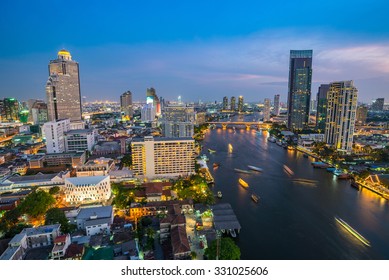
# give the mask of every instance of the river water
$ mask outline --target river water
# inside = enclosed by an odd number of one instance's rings
[[[214,193],[220,190],[223,194],[222,202],[227,202],[231,204],[242,228],[236,240],[241,250],[241,259],[316,259],[389,259],[389,202],[368,190],[359,191],[351,187],[348,181],[338,180],[330,173],[325,170],[315,169],[311,166],[312,159],[304,158],[301,152],[286,150],[276,144],[267,141],[268,133],[254,130],[247,131],[246,129],[237,127],[235,131],[231,128],[224,130],[220,128],[209,130],[206,134],[203,151],[210,159],[208,164],[215,180]],[[364,245],[335,221],[334,216],[340,217],[367,239],[370,241],[371,247]],[[263,173],[255,172],[247,174],[233,172],[234,168],[247,169],[247,164],[263,168]],[[246,190],[238,184],[239,177],[243,179],[250,185]],[[256,193],[260,198],[259,204],[254,203],[250,197],[251,193]],[[291,175],[284,170],[284,164],[295,173]],[[214,170],[211,165],[215,162],[220,163],[220,167]],[[229,153],[228,144],[232,144],[233,152]],[[300,179],[312,180],[311,183],[301,182]],[[208,153],[209,148],[217,151],[212,154]]]

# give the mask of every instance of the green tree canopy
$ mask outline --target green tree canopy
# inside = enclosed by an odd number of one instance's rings
[[[126,154],[126,156],[125,154],[121,160],[121,162],[124,166],[128,166],[128,167],[132,165],[132,156],[130,154]]]
[[[32,193],[25,198],[20,205],[20,211],[34,218],[36,218],[45,214],[48,209],[52,207],[55,203],[56,202],[53,196],[50,194],[44,191],[39,190]]]
[[[227,237],[228,238],[221,238],[220,242],[219,255],[219,260],[239,260],[241,255],[240,248],[236,245],[232,239]],[[217,259],[216,258],[217,250],[217,240],[213,240],[211,244],[205,251],[205,255],[208,259],[213,260]]]
[[[46,216],[45,223],[46,225],[59,224],[57,223],[61,224],[61,231],[64,233],[69,233],[72,231],[73,227],[69,224],[68,220],[65,215],[63,211],[57,208],[51,208],[46,212]]]
[[[50,187],[49,194],[53,195],[57,194],[60,190],[60,187],[56,186],[55,186],[51,188]]]

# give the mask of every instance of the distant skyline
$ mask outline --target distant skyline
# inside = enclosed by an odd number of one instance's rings
[[[370,103],[372,99],[383,97],[389,102],[389,18],[387,14],[389,4],[385,1],[368,1],[356,0],[352,2],[328,0],[324,3],[315,3],[311,1],[264,3],[260,1],[171,1],[168,6],[164,1],[126,1],[109,4],[105,2],[53,1],[1,1],[0,6],[0,32],[2,40],[0,47],[0,97],[14,97],[21,101],[31,98],[46,99],[45,86],[48,76],[47,66],[50,60],[55,59],[59,50],[65,47],[79,64],[80,73],[81,95],[87,97],[87,101],[102,100],[120,101],[120,95],[129,90],[133,93],[133,101],[146,100],[146,88],[154,87],[158,96],[171,100],[181,96],[183,101],[222,101],[224,96],[244,96],[245,102],[258,102],[280,93],[280,101],[286,102],[288,89],[289,53],[291,49],[313,49],[312,97],[315,99],[319,84],[353,79],[359,92],[359,102]]]

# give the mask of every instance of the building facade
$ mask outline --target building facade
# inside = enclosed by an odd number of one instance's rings
[[[122,117],[124,120],[128,120],[132,119],[133,115],[132,100],[132,93],[129,91],[127,91],[120,96],[120,100]]]
[[[275,116],[278,116],[280,113],[280,95],[278,94],[274,96],[274,104],[273,108],[274,106],[273,112]]]
[[[142,122],[151,122],[155,120],[156,114],[156,108],[152,105],[154,104],[150,103],[145,105],[144,105],[141,110],[141,118]]]
[[[67,203],[74,204],[80,204],[98,202],[105,202],[110,198],[111,194],[111,185],[109,176],[87,176],[85,177],[74,177],[65,179],[65,199]]]
[[[46,91],[48,115],[48,121],[55,121],[61,119],[69,119],[72,121],[77,121],[82,119],[80,84],[79,73],[79,66],[77,62],[73,61],[69,52],[65,50],[60,50],[58,53],[58,58],[49,62],[49,77],[46,86]]]
[[[156,177],[170,177],[187,176],[194,173],[195,162],[194,155],[195,150],[194,141],[192,138],[154,138],[151,136],[147,136],[142,139],[134,139],[131,144],[132,150],[132,157],[134,176],[151,178]]]
[[[161,121],[162,127],[162,132],[165,137],[193,137],[194,131],[195,116],[194,107],[181,104],[170,104],[169,106],[165,106]]]
[[[231,111],[235,111],[236,109],[236,99],[233,95],[233,97],[231,97],[230,105],[230,109]]]
[[[226,96],[224,97],[223,98],[223,102],[222,106],[223,110],[228,110],[228,97]]]
[[[87,151],[85,150],[91,151],[96,143],[96,131],[93,129],[78,129],[76,130],[70,130],[66,132],[65,133],[65,148],[66,152],[70,152]]]
[[[364,125],[366,124],[368,109],[367,105],[361,104],[363,105],[361,105],[357,107],[357,111],[356,124],[359,125]]]
[[[264,103],[264,109],[263,114],[264,116],[263,121],[266,122],[270,121],[270,115],[271,117],[270,113],[271,105],[270,100],[269,98],[265,98]]]
[[[34,124],[42,124],[48,121],[48,114],[47,105],[44,101],[38,100],[34,102],[31,109],[31,119]]]
[[[354,85],[353,81],[341,81],[339,82],[334,82],[330,84],[327,96],[327,114],[325,134],[325,139],[326,143],[334,146],[339,151],[348,153],[352,151],[353,138],[355,123],[358,91]]]
[[[243,96],[239,96],[238,101],[238,112],[243,112],[243,106],[244,102],[243,100]]]
[[[19,121],[19,117],[20,105],[17,99],[13,98],[4,98],[2,104],[2,113],[1,111],[2,117],[2,122],[12,122]]]
[[[150,87],[151,88],[147,88],[146,93],[146,104],[152,104],[155,109],[156,115],[157,116],[161,115],[161,104],[159,99],[157,95],[156,96],[156,91],[154,88]]]
[[[65,144],[65,133],[70,130],[70,120],[68,119],[62,119],[64,120],[51,121],[43,124],[43,132],[46,139],[46,145],[47,153],[61,153],[65,152],[66,149]]]
[[[327,112],[327,95],[329,88],[329,84],[321,84],[318,89],[317,97],[316,99],[317,103],[316,116],[316,128],[320,130],[319,131],[323,132],[325,129],[326,118]]]
[[[309,116],[309,112],[311,93],[312,71],[312,50],[291,50],[290,53],[289,78],[288,89],[288,121],[287,125],[290,130],[300,130],[308,126]]]
[[[378,98],[372,101],[371,110],[374,111],[383,111],[384,107],[384,98]]]

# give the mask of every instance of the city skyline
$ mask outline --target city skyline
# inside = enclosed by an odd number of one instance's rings
[[[60,3],[53,3],[53,7],[46,7],[38,4],[32,8],[28,2],[3,4],[2,20],[7,23],[0,28],[5,41],[1,48],[0,91],[4,97],[14,97],[20,100],[27,100],[31,95],[44,100],[44,84],[47,78],[47,62],[62,48],[69,50],[80,65],[81,91],[88,101],[108,98],[116,102],[124,91],[129,90],[134,94],[134,100],[142,100],[146,89],[153,86],[167,101],[182,96],[183,102],[200,100],[205,101],[222,100],[223,96],[244,96],[246,101],[255,102],[279,94],[282,101],[287,100],[288,58],[290,49],[314,49],[312,91],[316,92],[320,84],[343,80],[353,80],[360,91],[359,101],[369,103],[374,99],[382,97],[389,100],[389,46],[385,34],[389,33],[387,19],[382,12],[388,4],[384,3],[370,3],[369,7],[355,4],[351,6],[336,2],[337,7],[346,7],[350,14],[366,15],[366,23],[362,24],[352,17],[347,20],[315,17],[318,8],[323,13],[331,11],[331,2],[324,6],[299,5],[308,18],[296,20],[291,14],[274,9],[271,4],[234,5],[227,1],[221,8],[215,3],[193,5],[189,3],[177,3],[176,9],[168,9],[160,3],[154,3],[155,9],[149,9],[140,3],[133,5],[123,3],[115,7],[107,7],[107,15],[97,2],[92,10],[104,18],[117,20],[109,24],[93,21],[95,29],[84,19],[92,15],[82,9],[85,4],[77,5],[73,13],[77,21],[51,26],[45,22],[28,21],[31,9],[39,15],[53,17],[48,11]],[[181,16],[182,12],[190,12],[202,15],[202,22]],[[126,11],[131,11],[133,17],[130,24],[119,17]],[[15,83],[21,69],[28,72],[23,83]],[[55,30],[68,28],[73,31],[68,34],[63,32],[47,37],[47,32],[53,34]],[[284,8],[297,9],[288,2]],[[19,20],[13,17],[15,11],[20,14]],[[236,15],[236,21],[232,24],[229,18]],[[148,16],[146,21],[141,17],[146,11]],[[60,14],[66,17],[66,13],[58,8]],[[370,9],[375,11],[374,16],[369,16]],[[212,13],[219,9],[221,13]]]

